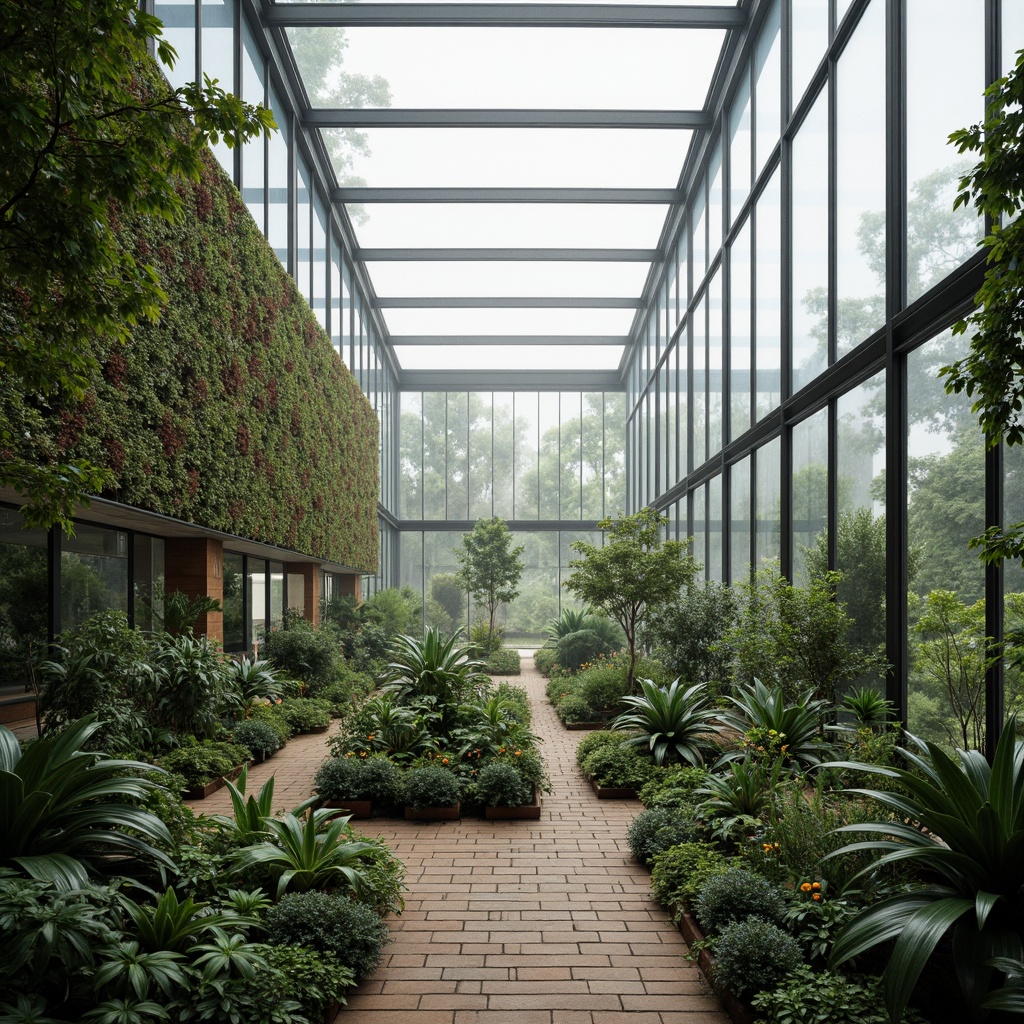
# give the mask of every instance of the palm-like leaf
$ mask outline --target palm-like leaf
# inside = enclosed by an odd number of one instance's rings
[[[696,684],[684,690],[678,678],[668,688],[660,687],[649,679],[640,679],[641,694],[623,697],[621,702],[631,709],[617,716],[610,724],[611,729],[636,731],[637,735],[626,740],[625,745],[647,746],[655,762],[660,765],[666,761],[680,760],[695,765],[701,764],[703,760],[699,742],[710,732],[717,732],[717,727],[713,721],[715,713],[709,704],[704,684]]]
[[[131,801],[145,798],[160,785],[140,776],[157,770],[141,762],[108,758],[102,753],[81,749],[101,725],[94,714],[74,722],[59,735],[40,738],[23,751],[8,729],[0,727],[0,861],[13,862],[33,877],[49,881],[66,888],[81,887],[89,872],[99,870],[104,855],[114,854],[151,858],[171,867],[171,860],[153,844],[170,844],[171,838],[164,822]]]
[[[957,971],[972,1020],[981,1019],[995,974],[988,962],[997,956],[1020,960],[1022,948],[1019,919],[1024,880],[1024,744],[1015,738],[1015,723],[1011,719],[1002,734],[991,767],[977,751],[957,751],[959,763],[938,746],[909,737],[920,753],[904,751],[911,769],[886,769],[864,764],[840,762],[834,766],[898,777],[906,794],[869,790],[853,790],[889,809],[893,819],[845,826],[838,831],[877,836],[842,847],[832,857],[863,849],[881,854],[868,871],[885,864],[910,861],[938,882],[891,897],[865,911],[848,926],[834,945],[831,962],[838,964],[886,940],[897,939],[885,975],[884,994],[891,1014],[898,1017],[935,946],[949,932],[952,936]]]

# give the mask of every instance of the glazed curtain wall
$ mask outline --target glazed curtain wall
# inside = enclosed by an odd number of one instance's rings
[[[625,394],[598,392],[422,392],[402,392],[401,412],[399,501],[400,513],[400,582],[427,596],[433,576],[458,570],[454,551],[461,546],[461,537],[477,519],[497,516],[507,521],[517,543],[526,544],[520,598],[506,611],[505,630],[526,643],[542,638],[544,623],[560,610],[560,584],[567,570],[572,539],[598,537],[597,521],[625,510]]]
[[[942,738],[942,709],[957,697],[931,664],[929,616],[939,615],[960,638],[999,636],[1004,592],[1008,618],[1019,616],[1020,567],[987,571],[965,544],[1002,510],[994,506],[1002,484],[1007,521],[1024,518],[1019,452],[986,454],[967,399],[946,395],[936,371],[965,351],[965,340],[953,337],[947,327],[969,309],[982,270],[976,247],[984,228],[970,210],[951,210],[956,184],[967,165],[946,142],[949,132],[982,119],[984,84],[1008,70],[1024,37],[1022,5],[981,0],[776,0],[755,5],[759,34],[738,65],[708,144],[690,168],[691,203],[676,223],[674,249],[629,356],[629,507],[651,504],[669,513],[673,536],[690,537],[709,578],[741,582],[767,557],[800,583],[811,565],[827,564],[847,573],[843,594],[863,636],[884,645],[892,667],[888,686],[916,731]],[[998,676],[979,659],[966,667],[981,733],[998,729],[1004,699]],[[1016,700],[1017,681],[1007,675],[1005,703]],[[881,543],[873,565],[865,549]]]

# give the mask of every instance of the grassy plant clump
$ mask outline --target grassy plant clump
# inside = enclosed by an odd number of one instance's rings
[[[391,940],[387,926],[371,908],[342,896],[316,892],[285,894],[277,904],[268,911],[266,919],[269,943],[309,947],[319,952],[333,953],[343,965],[352,971],[357,981],[365,979],[380,965],[383,947]]]
[[[759,992],[772,990],[802,964],[801,950],[795,939],[777,925],[758,917],[750,917],[727,925],[718,937],[714,949],[713,979],[720,985],[739,998],[747,999]]]
[[[700,841],[703,837],[703,828],[696,819],[692,806],[688,809],[678,806],[670,808],[661,807],[645,809],[633,819],[627,829],[627,839],[633,856],[643,864],[650,865],[657,854],[681,843]]]
[[[720,934],[730,924],[755,916],[774,923],[782,923],[786,908],[784,896],[780,889],[761,876],[741,868],[732,868],[727,871],[707,878],[702,886],[694,908],[696,918],[706,934]]]

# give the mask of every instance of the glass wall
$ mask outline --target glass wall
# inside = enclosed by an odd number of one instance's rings
[[[21,513],[17,510],[0,505],[0,677],[8,684],[22,685],[30,679],[30,668],[45,649],[49,634],[47,532],[41,529],[24,529]]]
[[[128,538],[127,532],[83,524],[76,524],[74,537],[62,540],[61,549],[60,584],[60,629],[67,629],[78,625],[97,612],[107,610],[128,611]]]

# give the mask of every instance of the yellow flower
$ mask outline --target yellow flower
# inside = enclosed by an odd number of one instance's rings
[[[812,888],[811,884],[809,882],[805,882],[800,885],[800,892],[810,892]]]
[[[811,889],[817,891],[821,889],[821,883],[816,881],[811,884]]]
[[[521,756],[522,751],[517,749],[514,753],[514,755],[518,757]]]

